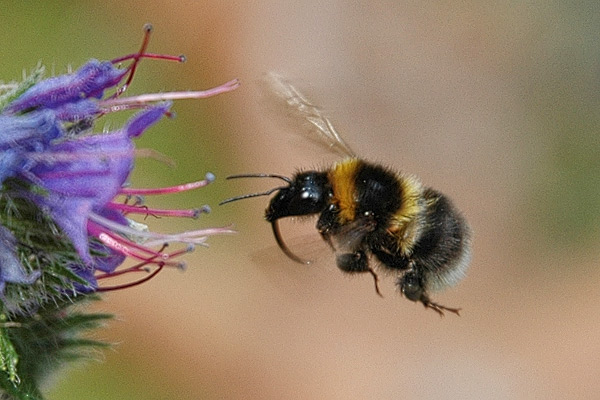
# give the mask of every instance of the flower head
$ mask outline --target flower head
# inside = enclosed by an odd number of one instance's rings
[[[129,218],[134,214],[195,217],[206,211],[207,207],[190,210],[165,210],[149,208],[143,204],[143,195],[179,192],[205,186],[215,178],[210,173],[200,181],[169,188],[137,189],[125,187],[134,164],[135,148],[133,140],[170,112],[173,100],[184,98],[202,98],[234,90],[239,84],[237,79],[206,91],[161,93],[127,97],[123,96],[140,61],[145,58],[183,61],[183,57],[146,53],[151,28],[147,28],[143,43],[139,52],[110,61],[91,60],[73,73],[38,81],[15,93],[0,111],[0,198],[19,199],[36,207],[57,227],[56,234],[64,237],[76,252],[76,256],[63,260],[74,277],[64,287],[80,292],[110,289],[97,284],[100,280],[129,273],[147,271],[150,266],[156,266],[153,273],[134,283],[148,279],[165,266],[182,266],[174,258],[205,242],[208,235],[231,232],[228,228],[202,229],[174,234],[159,234]],[[6,223],[12,219],[6,216],[0,220],[0,257],[0,296],[4,293],[5,286],[12,283],[30,285],[44,274],[44,268],[38,269],[22,264],[23,254],[17,254],[17,248],[25,248],[38,254],[43,246],[38,243],[29,244]],[[95,122],[104,115],[130,109],[140,109],[124,126],[109,132],[91,133]],[[117,270],[127,257],[137,261],[133,267]],[[168,245],[182,243],[184,248],[167,251]],[[131,62],[125,69],[120,66],[123,62]]]

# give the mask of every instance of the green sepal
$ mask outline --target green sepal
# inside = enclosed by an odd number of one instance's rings
[[[15,179],[7,179],[4,183],[0,192],[0,225],[10,230],[17,242],[16,252],[24,270],[28,274],[38,270],[42,272],[40,278],[31,285],[24,285],[7,283],[3,295],[1,312],[10,315],[26,314],[36,309],[38,305],[71,296],[77,293],[75,285],[87,286],[88,282],[73,271],[71,265],[82,265],[79,255],[70,242],[50,217],[43,212],[32,202],[21,197],[20,193],[31,192],[31,187],[24,187],[23,183]]]
[[[86,338],[83,334],[98,327],[112,316],[107,314],[84,313],[76,309],[82,303],[97,299],[98,295],[81,293],[76,290],[76,284],[85,287],[89,283],[74,272],[70,266],[82,264],[77,251],[51,218],[30,201],[19,194],[32,192],[32,188],[15,179],[6,179],[0,191],[0,224],[11,231],[16,240],[16,253],[26,274],[41,271],[41,277],[32,284],[6,283],[0,304],[0,399],[36,400],[43,399],[41,388],[46,378],[57,372],[64,365],[71,361],[84,358],[107,344]]]
[[[20,96],[26,91],[41,80],[44,76],[45,72],[45,68],[39,63],[30,74],[24,78],[22,82],[5,85],[0,85],[0,112],[9,104]]]
[[[7,368],[0,371],[0,399],[8,398],[19,399],[43,399],[40,388],[51,374],[55,373],[68,362],[88,358],[97,351],[108,346],[108,344],[84,337],[83,333],[96,329],[113,316],[109,314],[95,313],[85,313],[77,310],[78,304],[99,299],[97,295],[85,295],[78,298],[44,304],[38,311],[33,314],[15,317],[6,321],[1,329],[2,351],[1,358],[7,361]]]

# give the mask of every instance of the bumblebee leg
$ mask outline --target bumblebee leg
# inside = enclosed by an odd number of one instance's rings
[[[381,297],[383,297],[379,289],[379,280],[378,276],[373,269],[369,266],[368,262],[368,258],[364,251],[361,250],[354,253],[341,253],[336,256],[336,261],[338,268],[346,272],[353,273],[360,273],[369,272],[372,276],[374,280],[375,288],[377,294]]]
[[[379,280],[378,276],[375,272],[371,267],[369,267],[368,272],[372,275],[374,279],[374,283],[376,292],[379,296],[383,298],[383,296],[380,291],[379,286]]]
[[[460,308],[454,308],[446,307],[437,303],[432,302],[425,291],[423,283],[416,272],[413,270],[406,273],[398,282],[403,295],[410,300],[415,301],[419,301],[427,308],[429,308],[435,311],[442,317],[444,316],[444,311],[452,312],[460,316]]]
[[[430,308],[437,312],[442,318],[444,315],[444,311],[452,312],[453,313],[459,316],[460,316],[460,312],[461,308],[454,308],[446,307],[437,303],[431,302],[426,295],[425,298],[420,299],[420,300],[424,305],[426,308]]]

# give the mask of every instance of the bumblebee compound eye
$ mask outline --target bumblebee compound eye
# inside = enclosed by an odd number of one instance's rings
[[[310,171],[296,175],[290,185],[278,191],[271,201],[265,215],[267,220],[271,222],[277,219],[292,216],[298,216],[314,214],[322,211],[325,207],[328,199],[329,187],[326,174],[321,172]]]

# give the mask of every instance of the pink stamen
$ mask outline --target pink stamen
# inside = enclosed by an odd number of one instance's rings
[[[176,236],[180,239],[184,239],[190,237],[198,236],[200,235],[205,236],[209,236],[217,234],[232,233],[237,233],[228,227],[221,227],[219,228],[207,228],[199,230],[182,232]]]
[[[183,262],[167,262],[157,261],[153,260],[157,257],[152,257],[143,262],[127,268],[107,273],[102,273],[95,276],[97,280],[107,279],[131,273],[145,272],[146,273],[151,270],[146,266],[152,264],[166,266],[174,266],[180,269],[184,269],[185,265]],[[189,253],[191,251],[188,249],[184,249],[173,253],[174,256],[178,256],[180,255]],[[164,245],[162,250],[168,246]]]
[[[129,68],[129,75],[124,85],[120,88],[119,88],[115,94],[115,98],[116,97],[120,96],[127,88],[131,82],[135,73],[138,64],[141,56],[146,50],[149,43],[151,33],[153,28],[151,24],[144,24],[144,37],[140,49],[132,64]]]
[[[147,49],[150,40],[150,36],[153,30],[153,28],[152,24],[148,23],[146,23],[143,28],[144,32],[142,43],[139,50],[137,54],[139,55],[145,53]]]
[[[101,101],[102,107],[108,112],[120,111],[125,109],[138,108],[144,107],[147,103],[154,102],[171,100],[194,99],[198,99],[205,98],[228,92],[233,90],[240,86],[239,79],[234,79],[216,87],[202,91],[166,92],[168,93],[153,93],[123,98],[118,98],[114,97]]]
[[[111,235],[105,232],[102,232],[96,237],[105,245],[109,248],[128,257],[129,257],[142,261],[144,261],[148,259],[144,256],[135,252],[131,247],[125,244]],[[162,259],[162,255],[158,254],[160,255],[155,255],[155,257],[161,256]]]
[[[139,52],[116,58],[111,61],[112,64],[116,64],[128,60],[134,60],[128,68],[128,76],[126,81],[122,86],[118,88],[116,92],[111,98],[118,98],[123,93],[124,93],[129,86],[135,74],[139,62],[142,58],[157,59],[170,61],[185,62],[185,56],[161,55],[163,54],[146,53],[152,30],[153,29],[151,24],[146,24],[144,27],[144,36]]]
[[[159,258],[163,261],[171,259],[180,255],[182,251],[177,251],[170,253],[166,253],[162,250],[169,244],[168,240],[160,242],[156,241],[150,243],[145,243],[145,245],[141,245],[121,236],[117,235],[110,231],[95,223],[90,221],[88,224],[88,233],[97,238],[108,247],[124,255],[143,261],[148,260],[147,256],[141,253],[149,254],[153,258]],[[194,247],[194,240],[206,240],[205,237],[198,238],[194,237],[190,239],[178,241],[189,245],[184,252],[191,252]],[[154,250],[151,248],[158,245],[158,244],[162,245],[161,250]],[[165,262],[165,264],[172,265],[177,265],[171,262]]]
[[[134,255],[133,249],[137,250],[143,253],[146,253],[153,257],[159,257],[164,260],[167,258],[165,254],[160,251],[154,250],[148,247],[142,246],[136,243],[114,234],[99,227],[90,229],[87,230],[112,249],[127,256]],[[147,259],[147,256],[141,255],[135,252],[137,258],[143,260]],[[124,248],[127,252],[120,251]],[[164,246],[167,243],[163,243]]]
[[[207,239],[208,236],[220,234],[233,234],[238,232],[226,227],[221,227],[219,228],[210,228],[193,231],[184,232],[174,235],[169,235],[172,242],[176,242],[199,245],[204,245],[204,243]],[[165,241],[165,238],[160,238],[164,235],[156,234],[154,235],[159,237],[157,239],[146,242],[145,245],[151,247],[156,246]]]
[[[94,229],[98,229],[103,232],[111,232],[111,234],[116,234],[150,240],[150,242],[145,242],[145,247],[151,247],[165,243],[172,243],[201,244],[205,242],[208,236],[217,234],[230,233],[234,232],[227,228],[211,228],[185,232],[174,234],[162,234],[153,232],[137,230],[106,218],[92,212],[88,216],[88,232],[97,233]]]
[[[104,292],[123,289],[131,287],[136,286],[143,283],[148,281],[154,277],[162,270],[165,265],[163,264],[158,264],[158,268],[147,276],[139,280],[132,282],[120,285],[111,286],[103,287],[96,289],[97,292]]]
[[[141,272],[150,272],[150,268],[145,267],[150,264],[162,265],[166,265],[167,263],[161,261],[157,262],[154,259],[158,257],[152,257],[140,263],[127,268],[116,271],[98,274],[95,276],[97,280],[112,278],[122,275],[130,273]],[[172,253],[173,258],[174,257],[190,252],[194,249],[186,248]],[[164,244],[158,252],[161,253],[168,247],[168,244]],[[176,265],[179,267],[183,267],[183,263],[177,263]]]
[[[96,290],[100,292],[127,288],[141,284],[151,279],[155,276],[166,266],[174,266],[178,268],[183,269],[185,265],[184,263],[179,263],[160,261],[156,261],[157,255],[145,260],[140,263],[128,268],[108,273],[104,273],[96,275],[96,279],[99,280],[111,278],[131,273],[144,272],[151,272],[146,266],[152,264],[156,265],[157,269],[153,271],[147,276],[139,280],[119,285],[101,287]],[[193,251],[193,246],[189,246],[185,249],[183,249],[170,253],[170,259]],[[164,244],[158,252],[160,254],[164,254],[163,252],[168,244]]]
[[[147,260],[147,256],[141,254],[134,251],[134,249],[140,251],[138,252],[146,253],[153,257],[159,257],[163,260],[169,259],[168,254],[162,252],[162,250],[158,251],[151,249],[150,246],[143,246],[129,240],[113,233],[92,222],[88,222],[88,233],[97,238],[108,247],[124,255],[136,258],[140,260]],[[163,247],[168,243],[162,243]]]
[[[172,55],[153,53],[133,53],[128,55],[127,55],[111,60],[111,64],[117,64],[124,61],[132,59],[138,60],[143,58],[165,60],[169,61],[184,62],[186,61],[186,57],[183,55]]]
[[[198,181],[175,186],[162,188],[151,188],[141,189],[125,188],[121,188],[120,194],[127,195],[146,195],[165,194],[176,193],[195,189],[203,187],[207,185],[215,180],[215,176],[211,173],[207,173],[205,179]]]
[[[184,254],[187,254],[193,252],[195,248],[193,245],[190,245],[185,248],[171,253],[170,254],[170,258],[174,258]],[[181,264],[182,268],[184,264],[182,262]]]
[[[146,273],[150,272],[151,268],[145,266],[152,263],[153,261],[148,262],[143,262],[134,266],[116,271],[108,273],[102,273],[95,276],[95,280],[100,280],[112,278],[127,274],[134,273]],[[162,265],[160,262],[155,265]]]
[[[200,214],[210,212],[210,208],[206,206],[200,208],[192,209],[180,210],[162,209],[150,208],[146,206],[140,206],[117,203],[110,203],[106,206],[113,209],[119,210],[125,213],[145,214],[155,216],[183,217],[188,218],[198,218]]]
[[[145,203],[145,200],[143,196],[139,196],[135,195],[136,196],[126,196],[124,203],[124,204],[129,205],[140,207],[143,207]],[[129,204],[132,199],[134,200],[133,204]]]

